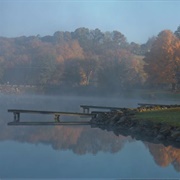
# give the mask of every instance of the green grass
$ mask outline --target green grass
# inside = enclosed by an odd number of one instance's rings
[[[136,118],[138,118],[140,120],[149,120],[155,123],[161,123],[168,124],[174,126],[179,126],[180,128],[180,108],[172,108],[170,109],[149,111],[143,112],[139,112],[136,114]]]

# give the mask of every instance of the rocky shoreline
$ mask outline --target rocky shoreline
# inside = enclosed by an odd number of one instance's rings
[[[113,131],[117,136],[119,135],[130,136],[135,139],[140,140],[151,142],[159,144],[163,144],[166,146],[171,145],[180,148],[180,127],[175,127],[175,126],[162,123],[153,123],[152,121],[144,120],[140,120],[136,118],[135,114],[138,112],[154,110],[158,109],[156,108],[162,109],[166,108],[177,107],[175,104],[174,106],[150,107],[142,107],[134,109],[124,108],[120,109],[122,110],[117,110],[109,112],[99,112],[96,117],[95,117],[91,119],[91,123],[93,127],[98,127],[104,130],[111,131]]]

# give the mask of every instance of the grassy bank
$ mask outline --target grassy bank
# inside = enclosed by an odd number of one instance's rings
[[[180,108],[169,108],[171,109],[155,110],[153,111],[139,112],[136,114],[136,118],[138,118],[140,120],[148,120],[153,122],[154,123],[161,123],[168,124],[174,126],[179,126],[180,128]]]

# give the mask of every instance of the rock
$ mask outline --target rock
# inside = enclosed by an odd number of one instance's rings
[[[166,137],[162,134],[158,134],[156,138],[158,140],[164,140],[165,138]]]
[[[160,123],[155,123],[153,126],[154,128],[160,130],[162,126],[162,124]]]
[[[154,134],[153,130],[148,128],[144,130],[146,131],[144,132],[146,136],[152,137]]]
[[[153,129],[153,136],[157,136],[159,132],[158,131],[157,129]]]
[[[140,128],[138,127],[132,127],[129,129],[131,133],[136,133],[140,132]]]
[[[96,118],[93,118],[89,121],[91,121],[91,123],[96,123]]]
[[[111,119],[110,121],[117,121],[119,119],[119,115],[117,114],[115,114]]]
[[[109,124],[111,126],[116,124],[115,121],[111,120],[110,119]]]
[[[174,131],[171,133],[171,137],[175,139],[178,137],[180,137],[180,131]]]
[[[119,110],[115,111],[118,112],[116,113],[120,115],[123,114],[123,111]]]
[[[164,135],[166,135],[170,134],[170,131],[171,127],[169,126],[164,126],[166,127],[162,127],[159,132]]]
[[[153,125],[154,124],[150,121],[142,121],[141,124],[143,127],[151,128]]]
[[[178,137],[177,137],[175,141],[180,142],[180,136]]]
[[[136,111],[137,110],[131,109],[126,109],[124,112],[125,115],[130,116],[135,115]]]
[[[124,123],[126,120],[126,116],[122,116],[117,122],[117,124]]]
[[[108,119],[105,119],[103,120],[104,124],[109,124],[110,120],[111,119],[106,118]]]

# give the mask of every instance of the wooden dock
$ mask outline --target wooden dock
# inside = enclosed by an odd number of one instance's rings
[[[112,111],[115,110],[120,110],[125,109],[120,107],[115,107],[101,106],[86,105],[81,105],[79,106],[83,109],[83,113],[90,113],[90,109],[102,109],[106,110],[104,109]]]
[[[64,122],[60,121],[60,117],[61,115],[68,116],[72,116],[87,117],[95,118],[100,114],[105,112],[103,111],[92,111],[90,114],[90,109],[107,109],[111,111],[116,110],[121,110],[125,108],[115,107],[101,106],[83,105],[79,106],[82,108],[83,108],[83,113],[75,112],[69,112],[53,111],[35,110],[16,109],[8,109],[8,112],[13,113],[14,120],[12,121],[14,122],[9,122],[8,125],[89,125],[90,123],[90,121],[82,121],[76,122],[78,121],[68,122],[70,121]],[[49,115],[53,115],[54,119],[54,121],[50,122],[24,122],[20,121],[20,115],[24,113],[25,114],[38,114]]]
[[[17,125],[23,124],[26,122],[20,122],[20,114],[24,113],[35,114],[40,114],[53,115],[54,117],[55,122],[49,122],[52,123],[52,125],[56,123],[60,123],[60,117],[61,115],[70,116],[88,117],[94,117],[97,115],[93,113],[92,114],[86,113],[69,112],[65,112],[53,111],[47,111],[31,110],[15,109],[9,109],[8,112],[12,112],[14,116],[14,121],[11,123],[8,124],[11,125],[19,123],[21,123]],[[33,124],[35,125],[39,125],[39,122],[34,123],[33,121],[32,126]],[[43,123],[47,124],[49,123],[48,121],[48,123],[44,122]],[[31,123],[28,124],[31,125]],[[67,122],[62,122],[65,123]],[[76,123],[75,121],[74,123]]]

